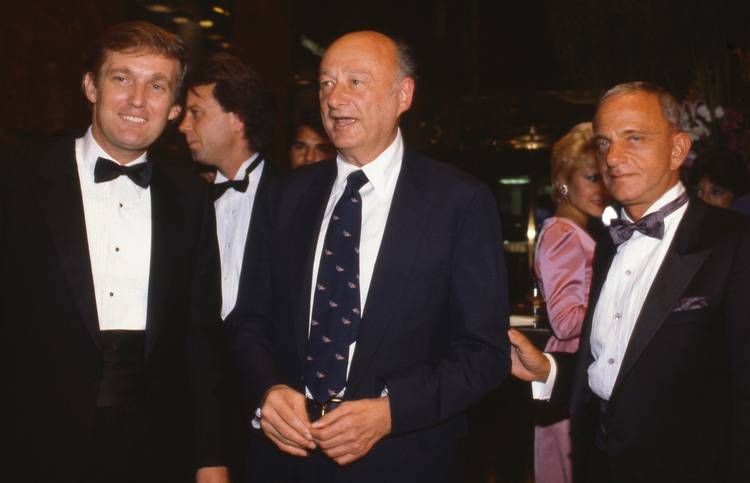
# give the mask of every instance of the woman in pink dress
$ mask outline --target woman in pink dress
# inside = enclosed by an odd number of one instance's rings
[[[592,141],[593,136],[591,122],[577,125],[553,146],[551,160],[552,196],[557,205],[554,216],[544,221],[536,249],[535,270],[545,301],[552,334],[546,348],[546,352],[577,352],[583,319],[587,307],[592,268],[592,261],[595,243],[586,230],[589,218],[601,216],[605,206],[606,195],[597,166]],[[572,481],[571,446],[569,434],[569,421],[566,414],[545,414],[541,411],[535,431],[535,483],[568,483]]]

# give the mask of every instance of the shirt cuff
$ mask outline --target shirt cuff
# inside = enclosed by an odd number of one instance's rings
[[[260,408],[256,408],[256,409],[251,420],[251,427],[257,430],[261,430],[261,425],[260,420],[262,416],[261,410]]]
[[[532,381],[531,386],[533,399],[547,401],[551,398],[557,374],[557,365],[555,359],[548,353],[542,354],[550,361],[550,371],[546,382]]]

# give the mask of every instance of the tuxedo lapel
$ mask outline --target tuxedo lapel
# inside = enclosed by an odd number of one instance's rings
[[[154,164],[150,188],[151,202],[151,253],[149,277],[147,320],[146,325],[146,357],[150,356],[159,335],[164,329],[163,325],[168,318],[167,313],[169,309],[169,289],[177,283],[173,279],[174,275],[181,272],[177,268],[177,264],[184,263],[177,248],[184,245],[183,238],[189,235],[185,232],[185,225],[184,214],[177,202],[179,198],[170,181],[157,164]]]
[[[378,252],[361,324],[355,353],[352,362],[347,383],[347,394],[356,394],[356,389],[393,319],[393,311],[402,297],[407,296],[405,285],[409,278],[412,266],[428,224],[430,211],[428,203],[423,196],[423,191],[429,184],[427,173],[418,169],[408,152],[404,156],[403,163],[391,205],[382,241]]]
[[[290,287],[291,293],[298,294],[300,298],[294,318],[294,326],[300,368],[304,373],[304,359],[306,354],[310,307],[310,292],[316,245],[324,213],[337,172],[335,160],[323,161],[324,165],[311,184],[300,196],[296,206],[291,227],[290,241],[293,245],[291,251],[292,257],[288,265],[293,273],[289,278],[296,286]]]
[[[597,241],[593,263],[593,274],[587,310],[582,328],[576,373],[572,395],[574,400],[573,407],[584,396],[588,387],[588,379],[587,370],[592,361],[590,340],[593,322],[593,315],[610,267],[617,250],[606,230]]]
[[[36,185],[35,193],[46,223],[50,230],[51,240],[54,245],[76,306],[83,322],[97,347],[101,348],[100,343],[99,325],[85,221],[85,217],[80,184],[75,157],[75,142],[71,139],[54,147],[36,170],[41,181]]]
[[[707,208],[702,203],[692,200],[689,204],[671,245],[661,265],[647,296],[635,325],[612,392],[614,394],[623,379],[638,359],[649,342],[659,329],[672,310],[676,307],[680,298],[710,253],[710,249],[694,250],[700,235],[700,228]]]

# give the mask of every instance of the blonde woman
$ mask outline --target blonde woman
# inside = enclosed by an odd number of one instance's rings
[[[551,159],[551,179],[553,186],[552,196],[557,206],[554,216],[545,221],[539,237],[536,252],[535,272],[545,298],[552,335],[546,346],[546,352],[577,352],[580,332],[587,305],[595,243],[586,228],[591,217],[600,217],[606,205],[606,194],[597,166],[592,141],[593,136],[591,123],[580,123],[553,145]],[[569,435],[569,421],[566,414],[546,414],[541,411],[535,431],[535,483],[567,483],[572,481],[571,445]]]

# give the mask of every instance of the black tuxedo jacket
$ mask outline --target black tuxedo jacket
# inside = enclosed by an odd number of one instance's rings
[[[3,453],[4,465],[30,471],[22,481],[77,481],[88,457],[97,394],[102,371],[99,324],[95,300],[80,186],[72,138],[54,147],[46,157],[21,166],[5,167],[0,182],[0,365],[2,384],[0,424],[13,450]],[[176,481],[182,475],[189,475],[196,467],[223,463],[219,387],[221,383],[219,316],[220,287],[213,216],[205,183],[176,167],[154,162],[151,187],[152,231],[146,338],[147,413],[151,423],[151,446],[158,449],[163,471]]]
[[[616,482],[699,482],[748,481],[750,473],[750,312],[747,305],[750,292],[750,220],[734,213],[709,206],[696,198],[692,198],[645,301],[630,340],[606,410],[602,415],[588,384],[587,370],[592,361],[590,339],[593,314],[616,248],[606,233],[597,243],[588,314],[584,321],[578,360],[557,354],[561,372],[552,399],[560,401],[569,396],[572,387],[571,414],[577,481],[583,481],[597,423],[606,429],[610,473]]]
[[[467,424],[464,412],[470,405],[501,382],[509,371],[509,354],[507,336],[507,288],[499,221],[494,200],[487,187],[446,165],[406,151],[377,258],[346,388],[346,399],[376,398],[385,388],[389,389],[393,434],[378,443],[363,459],[335,471],[335,481],[369,482],[462,481],[460,451]],[[248,414],[259,405],[265,392],[274,384],[286,384],[304,393],[303,372],[307,341],[311,282],[315,248],[323,214],[337,171],[334,159],[296,170],[272,186],[264,203],[260,250],[252,259],[252,283],[237,316],[239,331],[234,350],[250,395]],[[257,481],[315,481],[312,465],[321,458],[301,459],[285,455],[261,438],[253,438],[252,460]]]

